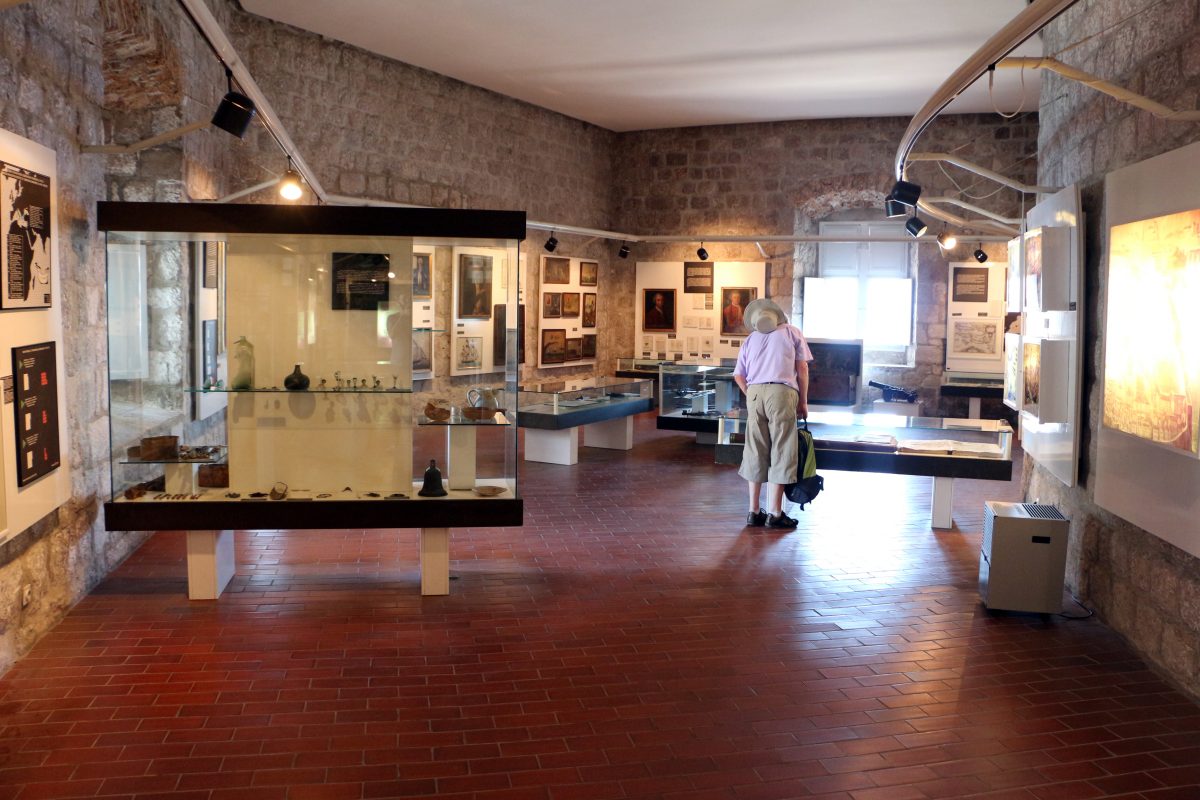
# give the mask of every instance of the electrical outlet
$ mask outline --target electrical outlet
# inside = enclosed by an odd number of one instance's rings
[[[22,587],[21,591],[20,600],[21,608],[25,608],[30,604],[32,597],[32,584],[27,584]]]

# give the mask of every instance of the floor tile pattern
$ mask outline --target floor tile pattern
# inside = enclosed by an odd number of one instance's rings
[[[158,534],[109,577],[0,682],[0,798],[116,797],[185,800],[284,800],[434,797],[450,800],[924,800],[932,798],[1190,800],[1200,797],[1200,710],[1150,671],[1117,636],[1096,621],[984,612],[975,589],[983,500],[1019,498],[1019,465],[1013,482],[958,482],[954,531],[929,529],[930,479],[826,472],[826,491],[807,509],[794,533],[745,528],[744,484],[687,435],[655,431],[653,415],[641,416],[633,452],[581,449],[577,467],[520,464],[527,511],[524,528],[454,529],[451,596],[419,597],[415,530],[289,531],[238,532],[236,578],[219,603],[185,600],[183,537]]]

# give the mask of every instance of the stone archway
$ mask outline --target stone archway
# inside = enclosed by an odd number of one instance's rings
[[[794,216],[793,233],[798,236],[818,233],[820,221],[838,211],[860,208],[881,208],[892,180],[884,173],[854,173],[846,175],[823,178],[799,186],[793,193]],[[803,294],[803,277],[817,275],[817,247],[815,243],[797,242],[793,253],[792,288],[792,313],[795,319],[802,320]]]

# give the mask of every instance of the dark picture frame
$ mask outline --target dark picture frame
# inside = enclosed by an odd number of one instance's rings
[[[359,310],[376,311],[381,303],[386,304],[389,299],[390,281],[389,277],[390,259],[387,254],[375,253],[354,253],[334,252],[331,259],[332,273],[332,310]]]
[[[553,318],[562,318],[562,294],[557,292],[543,292],[542,319]]]
[[[748,321],[744,319],[744,311],[747,305],[757,298],[757,287],[722,287],[721,295],[720,335],[732,336],[748,336],[750,332],[748,326]],[[738,293],[740,302],[736,311],[733,297],[733,293]]]
[[[643,312],[642,331],[674,332],[676,328],[676,289],[648,288],[643,290]],[[661,306],[658,301],[660,295],[662,299]]]
[[[57,387],[56,342],[50,341],[13,348],[11,352],[13,374],[17,475],[16,486],[24,487],[55,470],[61,465]]]
[[[582,339],[582,358],[595,358],[597,354],[597,334],[583,334]]]
[[[541,333],[540,349],[541,357],[540,361],[543,365],[564,363],[566,347],[566,329],[544,329]]]
[[[546,256],[543,259],[543,271],[542,284],[570,284],[570,258]]]
[[[580,271],[579,282],[580,286],[589,286],[593,287],[597,286],[598,280],[598,262],[592,261],[580,261]]]
[[[581,338],[568,338],[565,342],[565,361],[573,361],[582,359],[582,342]]]
[[[476,319],[487,320],[491,319],[492,303],[493,260],[491,256],[472,254],[459,254],[456,310],[458,319]]]
[[[414,252],[412,268],[412,300],[425,300],[432,299],[432,253],[418,253]]]
[[[571,318],[580,316],[580,293],[576,292],[566,292],[562,294],[562,317],[567,318]]]
[[[0,161],[0,217],[3,221],[4,246],[0,248],[0,273],[3,277],[3,289],[0,293],[0,309],[25,308],[49,308],[52,303],[52,284],[54,280],[54,245],[51,224],[58,210],[50,177],[15,164]]]
[[[581,327],[588,328],[595,328],[597,324],[597,293],[584,293],[582,299],[581,322]]]

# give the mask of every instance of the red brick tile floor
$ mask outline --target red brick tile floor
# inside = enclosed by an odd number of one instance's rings
[[[744,528],[744,483],[687,435],[655,431],[653,415],[641,416],[632,452],[581,449],[577,467],[520,463],[527,510],[525,527],[453,530],[451,596],[419,597],[415,530],[237,533],[237,576],[219,602],[185,600],[183,537],[156,535],[110,576],[0,681],[0,798],[159,797],[195,800],[418,797],[494,800],[707,800],[983,798],[1021,800],[1115,797],[1143,800],[1200,798],[1200,710],[1150,671],[1119,637],[1097,622],[1018,614],[989,615],[978,602],[976,583],[983,500],[1019,498],[1019,464],[1014,482],[958,482],[954,531],[933,531],[928,524],[930,479],[827,472],[827,489],[801,517],[794,533]]]

